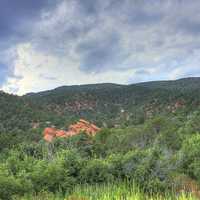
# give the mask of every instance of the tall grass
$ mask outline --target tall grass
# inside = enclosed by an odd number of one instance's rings
[[[66,198],[66,200],[187,200],[198,200],[190,194],[187,195],[183,193],[179,194],[162,194],[147,195],[136,186],[132,183],[131,185],[123,183],[123,184],[96,185],[90,186],[89,185],[83,186],[77,186],[74,190],[72,195]]]
[[[75,187],[71,194],[66,194],[65,198],[64,196],[63,198],[60,194],[55,195],[55,194],[46,193],[46,192],[42,193],[38,196],[29,195],[22,198],[15,198],[13,199],[22,200],[198,200],[198,198],[196,198],[190,194],[180,193],[182,194],[169,194],[171,193],[166,194],[148,195],[143,192],[139,189],[133,185],[121,184],[105,184],[103,185],[92,185],[94,186],[89,185],[79,186]]]

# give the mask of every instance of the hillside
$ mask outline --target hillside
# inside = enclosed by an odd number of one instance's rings
[[[44,125],[46,121],[50,120],[54,120],[55,121],[59,118],[53,113],[49,113],[48,111],[41,109],[39,104],[37,105],[32,104],[30,101],[18,96],[9,94],[2,92],[0,94],[0,133],[13,131],[20,130],[24,131],[33,128],[34,124],[38,123],[39,122]]]
[[[32,127],[37,123],[39,126],[44,127],[46,122],[61,127],[68,125],[76,120],[80,118],[84,118],[94,122],[98,125],[108,127],[117,126],[125,124],[137,124],[152,116],[157,113],[167,113],[176,112],[180,108],[187,112],[194,110],[199,106],[200,100],[200,78],[189,78],[172,81],[163,81],[151,82],[128,85],[120,85],[107,83],[103,84],[98,84],[74,86],[65,86],[57,88],[53,90],[36,93],[31,93],[20,97],[7,94],[1,92],[0,94],[1,130],[6,129],[12,130],[13,128],[28,129]]]
[[[167,194],[166,199],[179,199],[180,192],[186,191],[180,195],[180,199],[188,199],[188,194],[192,193],[195,199],[200,199],[200,124],[200,120],[198,79],[186,79],[174,81],[146,83],[130,85],[102,84],[78,86],[65,86],[49,91],[26,95],[21,97],[0,92],[0,117],[1,122],[0,137],[0,199],[6,200],[17,199],[77,199],[89,199],[92,195],[96,199],[102,199],[102,190],[108,187],[107,196],[111,197],[112,186],[121,191],[116,199],[121,198],[125,191],[133,191],[129,194],[134,198],[137,193],[142,199],[159,199]],[[83,120],[76,120],[82,117],[90,122]],[[93,122],[97,122],[98,127],[94,126]],[[99,190],[99,197],[95,196]]]
[[[191,90],[200,90],[200,78],[196,77],[193,77],[189,78],[184,78],[172,81],[156,81],[148,82],[138,83],[137,85],[153,89],[160,88],[158,89],[175,90],[184,92],[188,91],[187,92]]]
[[[30,120],[34,118],[34,114],[32,110],[33,110],[29,103],[17,96],[7,94],[3,92],[1,92],[0,95],[0,123],[0,130],[3,131],[4,129],[9,130],[15,129],[15,127],[21,129],[27,129],[29,126]]]
[[[108,126],[112,126],[123,122],[130,123],[136,123],[156,113],[161,112],[175,112],[179,104],[186,108],[193,109],[199,106],[200,92],[199,94],[200,82],[200,78],[190,78],[173,81],[151,82],[128,85],[106,84],[100,84],[76,86],[64,86],[48,91],[24,96],[23,98],[29,101],[47,111],[52,112],[64,117],[74,116],[75,119],[81,118],[87,118],[88,120],[92,120],[100,125],[107,123]]]

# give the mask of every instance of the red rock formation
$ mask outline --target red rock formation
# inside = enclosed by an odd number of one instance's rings
[[[52,128],[45,128],[44,133],[44,138],[46,141],[51,142],[56,135],[56,129]]]
[[[55,137],[65,137],[65,138],[73,136],[82,133],[80,132],[85,132],[87,134],[91,136],[94,136],[99,130],[100,132],[100,128],[99,128],[95,125],[83,119],[80,119],[77,123],[69,126],[68,131],[60,130],[58,130],[54,128],[45,128],[44,133],[44,138],[47,142],[51,142]]]

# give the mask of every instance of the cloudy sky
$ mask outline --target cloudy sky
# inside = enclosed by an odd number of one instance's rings
[[[154,80],[175,79],[192,76],[200,76],[200,0],[13,0],[0,0],[0,90],[21,95],[29,92],[33,92],[50,89],[63,85],[67,85],[110,82],[126,84],[144,81]]]

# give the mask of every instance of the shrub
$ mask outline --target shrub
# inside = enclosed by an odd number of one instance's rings
[[[74,178],[78,178],[79,177],[81,168],[84,166],[83,160],[80,155],[76,150],[64,150],[57,154],[57,159],[61,159],[60,160],[64,169],[67,169],[68,173],[68,175],[74,177]]]
[[[123,169],[123,155],[121,154],[114,154],[110,155],[108,158],[107,156],[107,160],[110,164],[110,169],[112,174],[116,180],[122,179],[124,178]]]
[[[165,161],[162,157],[162,153],[157,149],[151,149],[150,151],[146,152],[146,156],[144,158],[140,163],[137,168],[134,174],[134,179],[138,185],[146,191],[149,192],[163,192],[169,189],[170,185],[170,176],[173,169],[170,168],[169,163],[165,162]]]
[[[81,170],[81,179],[84,184],[84,182],[89,183],[99,183],[111,181],[113,180],[113,177],[111,173],[111,169],[109,163],[104,160],[98,159],[94,159],[89,161],[88,162],[85,167]]]
[[[130,151],[124,155],[122,162],[122,172],[124,176],[128,179],[132,179],[134,176],[135,172],[140,164],[144,158],[145,157],[145,153],[146,152],[137,150],[134,150]]]
[[[68,169],[64,168],[62,162],[59,160],[54,160],[56,161],[48,162],[50,163],[43,161],[38,162],[34,169],[33,173],[30,174],[30,177],[32,181],[34,189],[37,192],[44,191],[46,190],[54,193],[58,191],[65,192],[73,187],[74,183],[74,179],[73,178],[69,176]]]
[[[19,180],[17,180],[13,177],[9,176],[11,177],[0,176],[0,199],[5,200],[9,200],[11,199],[13,195],[19,195],[23,193],[23,189],[21,184],[20,184]]]
[[[186,139],[183,145],[182,149],[182,153],[183,157],[182,156],[183,162],[183,171],[188,174],[193,178],[195,178],[200,184],[200,135],[198,134],[194,134],[196,135],[192,135],[189,139]]]

